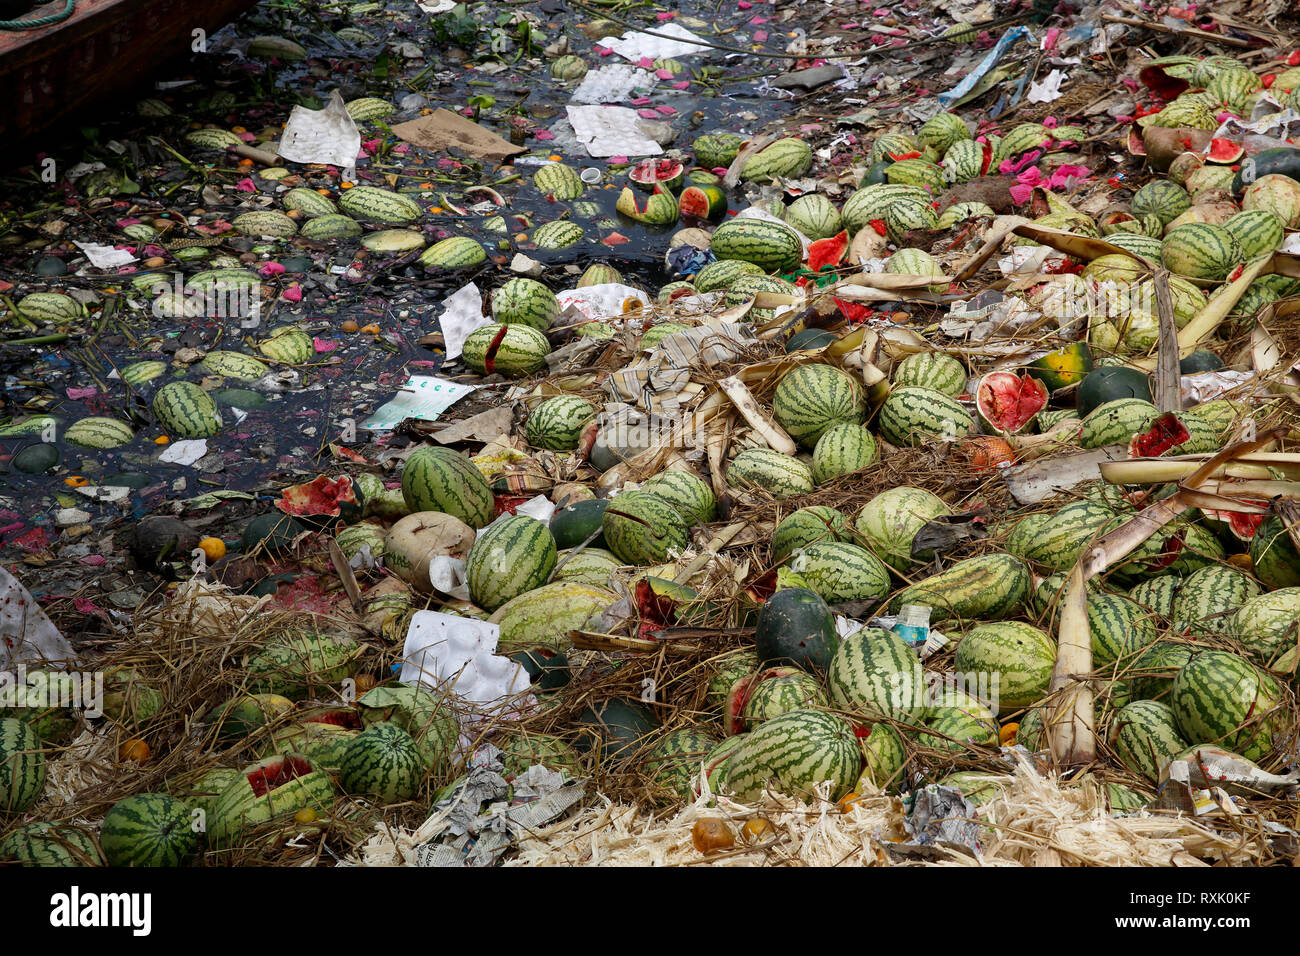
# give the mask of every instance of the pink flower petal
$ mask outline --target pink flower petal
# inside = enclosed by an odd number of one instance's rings
[[[738,0],[737,7],[741,10],[748,10],[753,7],[753,3],[749,2],[749,0]]]
[[[331,339],[323,339],[315,336],[313,339],[314,348],[317,353],[325,353],[333,351],[338,348],[338,341]]]
[[[80,400],[92,397],[97,394],[97,387],[85,387],[75,388],[71,387],[66,389],[67,397],[71,400]]]
[[[641,107],[650,105],[652,101],[649,97],[640,97],[629,100],[630,105],[637,107]]]
[[[654,108],[659,114],[667,116],[676,115],[678,111],[673,107],[665,105],[661,105]]]
[[[637,65],[642,68],[649,69],[653,67],[653,58],[647,56],[643,56],[638,61]]]
[[[299,302],[302,298],[302,291],[299,286],[295,285],[285,290],[280,297],[286,301],[295,302]]]
[[[549,141],[555,138],[554,134],[546,130],[538,130],[533,137],[539,141]]]
[[[237,191],[252,192],[256,191],[256,186],[251,178],[245,177],[236,184]]]
[[[658,115],[654,109],[641,109],[637,111],[638,116],[644,119],[656,119]]]
[[[282,264],[275,262],[269,262],[262,265],[258,273],[264,278],[268,278],[285,273],[286,269]]]
[[[655,71],[656,77],[662,80],[671,80],[675,75],[671,70],[665,69],[659,69]]]
[[[752,39],[754,43],[761,43],[766,41],[769,35],[767,30],[759,30],[754,32]]]
[[[672,88],[680,90],[687,90],[690,86],[690,81],[679,81],[672,84]]]
[[[1033,192],[1033,187],[1021,184],[1010,186],[1010,193],[1014,201],[1017,205],[1021,205],[1029,201]]]
[[[657,15],[657,20],[661,22],[673,20],[676,16],[675,12],[659,12]]]
[[[610,164],[619,165],[629,163],[629,158],[623,154],[622,155],[609,157],[608,161]]]
[[[613,49],[596,46],[595,49],[596,53],[600,56],[605,57],[612,55]]]

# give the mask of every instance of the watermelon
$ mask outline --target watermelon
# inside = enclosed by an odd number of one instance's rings
[[[312,337],[296,327],[286,326],[272,331],[270,338],[258,343],[258,349],[267,357],[274,361],[292,365],[305,364],[316,355]]]
[[[617,597],[605,587],[569,580],[559,580],[522,593],[505,603],[492,614],[488,621],[499,626],[498,653],[513,653],[531,648],[546,647],[558,650],[568,647],[568,631],[593,629],[593,622],[598,625],[602,612],[617,602]],[[609,583],[608,571],[604,578],[605,585]]]
[[[976,409],[981,429],[987,434],[1007,436],[1022,434],[1031,428],[1037,416],[1047,405],[1048,391],[1041,382],[1025,373],[1018,375],[1011,372],[994,372],[982,377],[976,391]]]
[[[798,266],[803,256],[802,244],[794,231],[784,224],[752,218],[736,218],[722,224],[712,233],[710,249],[717,259],[736,259],[753,263],[768,272],[790,272]]]
[[[21,866],[46,867],[97,867],[107,865],[104,855],[92,835],[75,826],[34,821],[8,833],[0,843],[0,861],[11,861]]]
[[[1156,180],[1142,187],[1134,194],[1131,204],[1132,212],[1138,216],[1155,215],[1163,227],[1191,207],[1191,199],[1186,189],[1168,180]]]
[[[788,137],[773,142],[745,161],[740,170],[741,181],[768,182],[778,177],[791,178],[801,176],[812,167],[812,149],[802,138]]]
[[[509,733],[499,743],[505,778],[509,781],[527,772],[530,767],[540,765],[569,777],[579,776],[581,769],[581,759],[576,751],[564,740],[553,735],[534,732],[524,733]]]
[[[875,554],[895,570],[904,571],[914,563],[911,554],[912,542],[916,534],[926,523],[950,512],[946,503],[932,493],[909,486],[895,486],[875,496],[860,511],[855,522],[855,528]]]
[[[616,208],[619,213],[641,223],[652,226],[668,226],[675,222],[679,215],[679,205],[673,194],[661,186],[655,186],[653,193],[641,202],[636,191],[629,187],[624,187],[616,203]]]
[[[1283,652],[1297,645],[1297,623],[1300,619],[1300,587],[1288,587],[1249,597],[1236,609],[1226,630],[1257,660],[1268,664]]]
[[[588,73],[588,65],[581,57],[571,54],[558,57],[552,62],[549,68],[549,72],[552,78],[562,81],[570,81],[580,79]]]
[[[244,667],[249,677],[249,689],[256,693],[271,693],[294,699],[306,697],[313,690],[325,691],[353,675],[365,648],[347,634],[294,629],[272,634],[245,658]]]
[[[779,564],[789,555],[817,541],[848,541],[848,531],[844,515],[835,509],[825,506],[814,506],[797,510],[778,523],[771,540],[771,554],[773,562]]]
[[[1056,571],[1064,571],[1072,567],[1096,536],[1114,524],[1116,516],[1114,509],[1102,502],[1084,499],[1063,506],[1053,515],[1029,515],[1018,522],[1006,544],[1007,551],[1034,563]]]
[[[765,275],[764,269],[754,263],[737,259],[720,259],[703,267],[695,274],[693,282],[696,291],[702,294],[727,289],[743,275]]]
[[[924,276],[943,276],[943,269],[931,255],[919,249],[903,248],[890,256],[885,265],[884,272],[890,274]],[[947,280],[927,287],[930,292],[941,294],[947,290]]]
[[[398,224],[412,222],[421,216],[422,209],[412,198],[385,189],[367,186],[355,186],[350,189],[343,191],[338,202],[341,212],[355,218],[383,223]]]
[[[20,813],[31,807],[41,797],[46,777],[46,762],[41,740],[35,729],[26,722],[10,717],[0,718],[0,813]]]
[[[716,498],[710,485],[694,473],[677,468],[673,468],[654,476],[643,483],[640,490],[650,493],[673,505],[683,517],[689,519],[692,524],[705,524],[717,519]]]
[[[416,796],[428,771],[423,755],[412,736],[404,729],[392,723],[379,722],[370,725],[349,741],[343,752],[340,768],[340,783],[346,793],[373,797],[385,804],[410,800]]]
[[[965,752],[972,746],[996,747],[999,741],[998,726],[991,710],[979,699],[958,690],[948,690],[926,717],[927,732],[918,734],[917,742],[920,746],[957,754]]]
[[[482,528],[492,519],[495,501],[489,484],[477,467],[464,456],[448,448],[425,446],[419,448],[408,457],[402,472],[402,495],[409,512],[438,511],[450,514],[474,528]]]
[[[504,324],[522,324],[544,333],[560,312],[557,297],[546,286],[534,279],[523,277],[516,277],[509,280],[493,292],[491,299],[491,313],[496,322]]]
[[[453,270],[469,268],[479,265],[486,261],[486,253],[483,246],[475,239],[465,236],[453,236],[436,243],[424,251],[419,258],[420,264],[430,269]]]
[[[572,167],[555,162],[540,166],[534,175],[533,184],[539,192],[556,200],[567,201],[578,199],[585,190],[585,185],[582,181],[578,171]]]
[[[198,851],[200,835],[194,824],[192,810],[188,805],[165,794],[143,793],[127,797],[117,802],[106,814],[100,831],[100,843],[108,863],[115,867],[176,867]]]
[[[270,210],[263,210],[244,213],[231,220],[231,226],[238,232],[247,236],[269,238],[281,238],[296,235],[297,227],[295,221],[282,213]]]
[[[207,353],[198,366],[209,373],[243,381],[252,381],[262,377],[271,371],[270,366],[256,358],[239,352],[216,350]]]
[[[582,544],[595,533],[596,537],[590,543],[590,547],[601,548],[607,547],[602,535],[596,533],[601,529],[604,513],[609,504],[608,499],[585,499],[565,506],[556,510],[551,519],[550,528],[559,549],[573,548]]]
[[[934,228],[938,230],[946,230],[970,220],[994,218],[997,214],[990,206],[981,202],[958,202],[948,206],[936,220]]]
[[[847,794],[860,775],[863,758],[852,727],[840,717],[823,711],[806,709],[792,711],[767,721],[746,736],[727,759],[721,787],[742,801],[758,799],[766,786],[794,796],[809,796],[817,783],[828,783],[832,802]]]
[[[918,230],[932,230],[938,227],[938,218],[932,203],[925,199],[903,197],[890,202],[884,210],[883,217],[889,237],[895,243],[903,243],[911,232]]]
[[[692,146],[696,161],[701,166],[707,169],[716,169],[730,166],[735,159],[745,140],[736,134],[723,132],[704,134],[695,139]]]
[[[1300,551],[1290,536],[1281,518],[1275,515],[1268,515],[1258,527],[1250,543],[1250,553],[1254,573],[1258,579],[1271,589],[1287,588],[1300,586]]]
[[[973,423],[970,414],[953,398],[933,389],[913,386],[907,386],[892,390],[878,413],[877,425],[883,438],[896,446],[919,446],[930,440],[952,442],[968,433]]]
[[[1140,399],[1151,405],[1153,399],[1149,380],[1144,372],[1122,366],[1105,366],[1089,372],[1080,385],[1077,397],[1079,415],[1085,418],[1102,405],[1116,400],[1129,398]]]
[[[867,783],[879,790],[896,790],[903,778],[903,770],[907,761],[907,753],[902,736],[889,723],[875,722],[856,726],[855,730],[864,756],[864,768],[854,789],[858,793],[867,793],[864,787]]]
[[[755,636],[755,651],[759,667],[792,666],[814,673],[825,673],[838,646],[838,638],[832,613],[822,597],[812,591],[798,588],[778,590],[759,610]]]
[[[768,448],[747,448],[739,453],[727,466],[726,479],[729,486],[743,490],[762,489],[778,500],[810,493],[814,488],[814,482],[810,468],[798,459]]]
[[[965,122],[955,113],[941,112],[927,120],[919,129],[917,135],[923,145],[933,148],[936,152],[943,153],[956,143],[971,140],[971,134]]]
[[[681,801],[691,801],[695,795],[696,781],[700,773],[701,766],[708,755],[720,742],[713,734],[691,728],[685,728],[667,733],[656,742],[647,754],[642,765],[642,773],[649,778],[651,786]]]
[[[827,684],[831,701],[836,708],[871,718],[886,718],[902,720],[922,719],[927,712],[926,688],[921,664],[915,652],[903,639],[893,632],[874,628],[866,628],[851,634],[841,640],[828,669]]]
[[[526,434],[529,444],[537,448],[556,450],[573,450],[577,448],[583,429],[596,418],[597,411],[588,401],[576,395],[560,395],[548,399],[540,404],[529,414],[526,425]]]
[[[1258,761],[1273,749],[1273,735],[1284,730],[1286,718],[1281,708],[1283,701],[1282,691],[1276,681],[1241,657],[1224,651],[1205,650],[1196,654],[1179,672],[1174,681],[1170,702],[1182,738],[1199,743],[1218,743],[1252,761]]]
[[[1013,708],[1027,706],[1045,697],[1055,664],[1057,650],[1055,642],[1042,630],[1021,622],[1009,621],[977,625],[963,636],[957,648],[954,667],[959,673],[989,675],[990,695],[1002,705]]]
[[[636,755],[658,728],[658,722],[650,710],[638,703],[628,700],[616,698],[589,704],[573,722],[581,729],[576,742],[578,749],[583,753],[597,752],[602,766],[617,765]]]
[[[932,607],[931,623],[968,618],[981,619],[1006,617],[1021,606],[1029,596],[1031,581],[1028,569],[1020,560],[1010,555],[993,553],[960,561],[944,571],[926,578],[900,592],[891,603],[891,608],[899,608],[907,604],[927,605]]]
[[[333,809],[334,787],[329,775],[316,767],[302,754],[276,754],[243,769],[218,796],[212,806],[208,828],[209,840],[214,846],[227,847],[240,843],[248,831],[274,821],[286,824],[300,809],[309,808],[324,813]]]
[[[645,491],[623,492],[609,503],[602,518],[603,535],[611,551],[626,563],[645,566],[670,560],[671,552],[684,552],[689,542],[689,521],[672,504],[653,494]]]
[[[795,555],[789,566],[811,589],[828,602],[833,604],[854,601],[876,600],[884,597],[890,591],[889,572],[885,565],[869,552],[852,544],[830,541],[824,541],[808,545]]]
[[[179,438],[200,438],[213,436],[221,429],[221,419],[211,396],[196,384],[177,380],[162,386],[154,396],[152,406],[154,416],[160,426],[171,436]]]
[[[128,443],[134,438],[134,432],[129,425],[116,419],[104,417],[86,417],[72,424],[64,431],[64,440],[72,444],[84,447],[98,449],[112,449]]]
[[[30,293],[17,301],[17,309],[24,317],[39,322],[62,323],[85,317],[87,313],[86,307],[75,299],[61,293]]]
[[[1112,745],[1121,763],[1133,772],[1153,782],[1159,781],[1161,772],[1170,761],[1187,749],[1188,745],[1178,732],[1176,716],[1171,708],[1162,702],[1151,700],[1138,700],[1125,705],[1114,716],[1112,726]]]
[[[819,485],[838,477],[861,471],[874,463],[879,455],[879,449],[874,437],[867,429],[857,424],[839,423],[828,427],[818,440],[813,452],[812,471],[814,482]]]
[[[363,227],[351,217],[341,214],[330,214],[311,219],[302,225],[299,234],[302,238],[317,241],[334,240],[360,237],[363,233]]]
[[[1128,680],[1131,698],[1135,700],[1166,698],[1172,688],[1173,682],[1181,668],[1197,653],[1192,645],[1166,641],[1156,641],[1148,646],[1132,660],[1124,665],[1121,672]]]
[[[622,562],[611,552],[605,549],[590,546],[576,553],[572,550],[563,550],[559,552],[559,563],[554,574],[557,581],[561,580],[603,588],[609,586],[613,572],[622,566]]]
[[[922,188],[932,196],[937,196],[945,190],[947,186],[942,167],[922,159],[908,159],[891,163],[885,171],[886,182],[893,185],[908,185]]]
[[[537,249],[552,250],[568,248],[581,242],[585,235],[582,227],[576,223],[566,220],[557,220],[541,224],[533,233],[532,240]]]
[[[464,341],[462,359],[468,367],[482,375],[497,373],[510,377],[518,377],[534,373],[545,365],[551,347],[545,336],[535,328],[520,324],[486,325],[472,331]]]
[[[546,584],[558,560],[555,542],[546,525],[534,519],[522,516],[503,516],[488,527],[476,540],[466,562],[466,578],[471,597],[476,605],[493,612],[511,599]]]
[[[395,684],[373,688],[358,699],[357,704],[360,709],[363,723],[367,726],[383,723],[396,725],[410,734],[420,752],[425,768],[435,774],[453,769],[458,736],[458,723],[443,700],[422,687]]]
[[[1183,633],[1189,630],[1194,634],[1222,633],[1230,630],[1231,616],[1250,599],[1261,594],[1258,584],[1243,572],[1224,565],[1210,565],[1194,572],[1185,579],[1175,598],[1171,616],[1172,628]]]
[[[1122,398],[1099,405],[1083,419],[1079,442],[1082,448],[1091,449],[1119,443],[1127,443],[1142,430],[1144,425],[1159,415],[1159,411],[1151,402],[1136,398]]]
[[[894,157],[917,151],[920,145],[920,141],[911,135],[903,132],[889,132],[878,135],[873,142],[869,155],[870,163],[874,165],[886,160],[893,162]]]
[[[1244,253],[1231,232],[1221,225],[1199,222],[1191,222],[1174,227],[1165,238],[1161,252],[1161,263],[1173,273],[1194,278],[1222,281],[1236,265],[1244,261]],[[1299,191],[1300,184],[1295,184]]]
[[[1247,260],[1273,252],[1280,247],[1285,237],[1284,226],[1273,212],[1263,209],[1258,209],[1241,212],[1231,217],[1223,224],[1225,229],[1234,236]]]
[[[743,715],[745,729],[752,730],[765,721],[795,710],[806,709],[825,709],[828,705],[826,694],[817,678],[797,668],[787,667],[772,669],[763,674],[762,678],[749,687],[745,700]]]
[[[814,240],[829,238],[838,234],[843,228],[840,213],[827,197],[820,193],[808,193],[795,200],[785,211],[785,221],[808,238]]]
[[[650,158],[635,163],[627,172],[628,179],[639,189],[646,192],[654,192],[657,186],[674,193],[680,190],[684,179],[685,167],[675,160]]]
[[[1090,631],[1094,663],[1099,665],[1119,661],[1130,663],[1145,647],[1157,640],[1158,632],[1147,612],[1137,603],[1122,595],[1105,593],[1094,593],[1087,596],[1087,614]]]
[[[1159,619],[1168,620],[1172,614],[1175,597],[1182,580],[1178,575],[1166,574],[1146,579],[1130,589],[1128,596],[1137,603],[1151,612]]]
[[[1254,182],[1246,186],[1241,205],[1242,211],[1262,210],[1270,212],[1288,229],[1300,228],[1300,183],[1287,175],[1269,174],[1257,177]]]
[[[842,423],[859,424],[865,415],[865,394],[858,382],[844,372],[832,366],[818,363],[808,363],[792,369],[781,377],[773,397],[774,417],[790,436],[805,447],[814,448],[822,434],[833,425]]]

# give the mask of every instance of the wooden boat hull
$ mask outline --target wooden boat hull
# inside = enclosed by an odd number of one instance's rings
[[[86,111],[96,103],[132,90],[150,77],[158,78],[158,67],[191,53],[195,30],[203,30],[208,36],[256,2],[247,0],[78,0],[76,11],[64,22],[33,30],[0,32],[0,142],[30,141],[34,135],[63,123],[95,117]],[[23,19],[53,14],[64,8],[61,0],[31,10]]]

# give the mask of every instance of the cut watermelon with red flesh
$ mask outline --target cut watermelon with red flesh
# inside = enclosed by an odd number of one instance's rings
[[[359,730],[363,728],[363,723],[359,714],[355,711],[344,709],[335,709],[316,713],[303,719],[303,723],[319,723],[328,724],[344,728]]]
[[[749,699],[760,684],[766,679],[800,673],[800,669],[792,667],[770,667],[742,678],[735,682],[728,694],[724,710],[724,732],[727,737],[745,732],[746,728],[744,713]]]
[[[1157,457],[1190,439],[1190,433],[1174,413],[1166,413],[1156,418],[1148,431],[1134,436],[1130,443],[1129,451],[1130,457]]]
[[[1239,162],[1244,155],[1245,151],[1243,145],[1222,137],[1215,137],[1211,142],[1206,154],[1207,161],[1214,164],[1229,165]]]
[[[679,209],[681,217],[702,220],[711,220],[719,217],[726,211],[727,205],[725,194],[721,189],[715,186],[693,186],[686,187],[679,199]]]
[[[1047,406],[1048,391],[1042,383],[1027,374],[1017,375],[1011,372],[995,372],[987,375],[981,380],[976,392],[976,407],[981,426],[986,433],[1006,436],[1021,434],[1030,427],[1038,413]]]
[[[816,272],[828,265],[833,267],[839,265],[847,254],[850,244],[849,236],[846,230],[835,236],[811,242],[809,246],[807,263],[810,270]]]
[[[280,760],[266,763],[247,775],[248,783],[257,797],[265,796],[269,792],[283,786],[295,778],[313,773],[314,769],[308,760],[290,755],[286,755]]]
[[[510,328],[508,324],[503,324],[493,338],[485,352],[484,365],[486,374],[492,374],[494,371],[495,357],[504,339]]]
[[[667,159],[647,159],[636,164],[628,173],[628,179],[645,191],[652,191],[655,185],[661,185],[668,190],[676,190],[684,180],[685,168],[682,163]]]
[[[1144,141],[1141,136],[1138,129],[1135,125],[1130,127],[1127,142],[1127,148],[1130,155],[1137,156],[1145,156],[1147,152]]]
[[[1245,514],[1233,512],[1205,509],[1204,514],[1207,519],[1226,523],[1229,529],[1236,539],[1244,543],[1250,542],[1254,537],[1260,525],[1266,516],[1261,514]],[[1269,502],[1260,500],[1240,499],[1243,504],[1250,504],[1267,507]]]

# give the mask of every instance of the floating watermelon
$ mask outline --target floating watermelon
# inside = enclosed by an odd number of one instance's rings
[[[654,192],[656,185],[670,191],[676,191],[681,187],[684,178],[685,168],[682,163],[669,159],[655,159],[651,158],[637,163],[628,172],[628,179],[639,189],[646,192]]]

